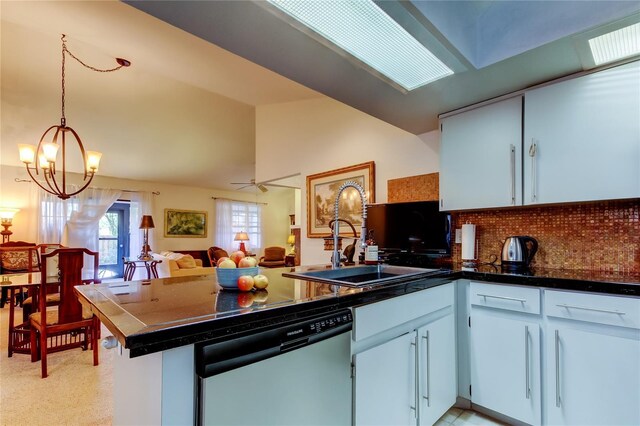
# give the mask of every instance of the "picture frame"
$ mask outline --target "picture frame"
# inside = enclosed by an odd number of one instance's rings
[[[206,211],[201,211],[178,209],[165,208],[164,213],[164,236],[170,238],[174,237],[179,238],[207,238],[208,219]]]
[[[375,203],[375,163],[372,161],[342,168],[307,176],[306,180],[307,200],[307,238],[324,238],[332,235],[329,222],[334,219],[334,207],[338,189],[347,181],[354,181],[363,187],[367,196],[367,204]],[[343,193],[343,201],[340,205],[340,219],[345,219],[352,223],[359,237],[361,227],[362,203],[358,191],[354,188],[346,188]],[[348,225],[340,223],[340,235],[344,237],[353,236],[353,232]]]

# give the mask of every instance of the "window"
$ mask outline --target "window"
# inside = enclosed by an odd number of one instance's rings
[[[248,247],[261,247],[261,219],[260,221],[261,206],[256,204],[241,203],[235,202],[232,205],[232,219],[233,233],[244,231],[248,234],[249,238]]]
[[[218,199],[216,202],[216,230],[215,245],[223,248],[227,250],[234,250],[238,248],[239,242],[234,241],[235,233],[243,231],[249,235],[249,241],[245,243],[247,250],[252,250],[262,248],[262,239],[261,216],[262,210],[261,205],[254,203],[243,202]]]

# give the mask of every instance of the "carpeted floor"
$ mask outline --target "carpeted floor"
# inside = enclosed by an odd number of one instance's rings
[[[48,355],[48,377],[42,380],[39,362],[31,363],[29,355],[15,354],[9,359],[7,354],[9,309],[6,304],[0,311],[0,425],[110,425],[112,420],[113,382],[112,366],[114,351],[105,349],[100,346],[99,365],[94,367],[92,361],[92,352],[73,349]],[[22,312],[20,308],[15,308],[16,320],[21,320]],[[111,333],[103,326],[101,336],[106,337]]]

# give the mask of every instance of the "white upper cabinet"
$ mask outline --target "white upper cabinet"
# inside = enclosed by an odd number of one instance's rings
[[[522,126],[522,97],[519,96],[442,119],[440,163],[440,182],[441,210],[456,210],[476,208],[502,207],[522,204]]]
[[[552,203],[631,198],[640,197],[640,61],[631,63],[526,92],[524,113],[524,204]]]

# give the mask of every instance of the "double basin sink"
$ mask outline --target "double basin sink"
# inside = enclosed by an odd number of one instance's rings
[[[303,280],[350,287],[355,287],[372,286],[422,278],[439,272],[439,269],[428,269],[380,264],[378,265],[363,265],[337,268],[335,269],[321,269],[301,271],[283,272],[282,276]]]

